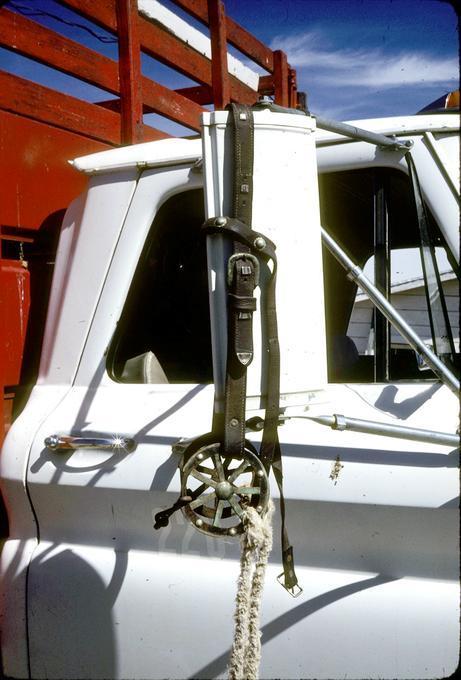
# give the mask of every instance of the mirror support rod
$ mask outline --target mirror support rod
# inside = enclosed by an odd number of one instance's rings
[[[404,338],[413,349],[423,355],[427,364],[440,379],[458,398],[461,385],[456,377],[438,357],[435,353],[431,351],[386,298],[371,282],[364,274],[362,270],[352,261],[334,239],[321,226],[321,233],[323,241],[326,246],[348,273],[349,277],[355,282]]]
[[[335,430],[343,431],[347,430],[364,433],[430,443],[455,447],[459,447],[460,439],[458,435],[397,425],[373,421],[351,418],[338,414],[331,415],[307,416],[301,415],[280,415],[280,421],[296,418],[312,420],[320,424],[328,426]]]
[[[348,137],[362,141],[368,142],[382,148],[386,147],[392,150],[408,152],[412,148],[413,144],[412,140],[399,141],[395,138],[389,137],[385,135],[368,131],[348,124],[327,119],[314,114],[318,128],[339,134]]]

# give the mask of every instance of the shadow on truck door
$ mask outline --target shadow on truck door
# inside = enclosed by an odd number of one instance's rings
[[[63,678],[71,667],[81,678],[89,677],[116,678],[116,659],[114,633],[116,622],[112,620],[112,606],[126,568],[126,555],[116,553],[116,564],[111,582],[106,586],[99,574],[84,560],[71,549],[64,549],[55,554],[53,545],[47,554],[43,553],[34,560],[35,566],[30,572],[28,587],[30,600],[33,604],[30,610],[30,656],[34,664],[31,670],[32,677]],[[36,628],[33,623],[35,611],[40,613],[40,627]],[[94,635],[98,631],[97,644]],[[64,658],[62,652],[63,647],[66,651]],[[72,638],[72,645],[67,644]]]
[[[299,622],[318,611],[342,599],[367,589],[398,580],[396,577],[379,574],[373,577],[339,587],[312,598],[294,607],[262,626],[261,631],[262,645],[266,644],[273,638],[285,633]],[[215,678],[226,670],[230,652],[230,648],[222,655],[214,659],[211,663],[195,672],[190,676],[189,680],[200,678]]]

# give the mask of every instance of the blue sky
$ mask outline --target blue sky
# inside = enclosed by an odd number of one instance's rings
[[[459,86],[457,14],[450,3],[437,0],[259,0],[226,0],[226,13],[274,49],[283,49],[298,74],[298,88],[307,92],[309,108],[316,114],[341,120],[409,114],[414,113],[446,92]],[[111,98],[108,94],[0,49],[0,67],[90,101]],[[49,17],[40,16],[32,18],[109,56],[116,58],[116,44],[102,43],[80,28],[64,25]],[[179,88],[192,82],[147,57],[143,61],[143,72],[166,85]],[[87,22],[64,9],[52,0],[13,0],[19,5],[56,14],[65,19],[83,24]],[[147,121],[181,135],[181,130],[150,115]],[[98,35],[109,38],[101,29],[95,28]]]
[[[459,73],[457,16],[451,3],[434,0],[268,0],[258,3],[246,3],[241,0],[226,0],[227,12],[272,47],[285,50],[291,64],[297,69],[299,89],[307,91],[309,106],[312,111],[330,118],[345,119],[413,113],[451,89],[458,88]]]

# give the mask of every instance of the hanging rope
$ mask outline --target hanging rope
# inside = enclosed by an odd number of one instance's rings
[[[252,507],[247,508],[243,517],[244,531],[241,540],[241,548],[240,571],[236,601],[234,640],[229,663],[229,680],[258,680],[261,652],[260,609],[265,573],[269,555],[272,547],[272,517],[274,510],[274,503],[270,500],[266,513],[263,517]]]

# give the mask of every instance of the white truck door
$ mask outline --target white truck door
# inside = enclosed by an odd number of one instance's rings
[[[92,322],[73,386],[56,409],[42,422],[32,446],[26,481],[41,537],[28,569],[28,616],[31,675],[37,678],[123,678],[186,677],[193,668],[202,666],[228,646],[232,631],[232,613],[238,546],[226,546],[234,560],[222,562],[224,546],[206,539],[177,516],[169,529],[156,533],[153,528],[153,513],[171,504],[179,491],[176,456],[170,447],[179,439],[209,430],[212,410],[211,361],[204,243],[195,248],[197,232],[203,220],[203,192],[192,191],[202,180],[188,166],[147,172],[141,179],[127,215]],[[127,435],[136,441],[135,451],[92,449],[52,452],[44,446],[44,439],[55,434],[97,439]],[[139,280],[154,271],[153,285],[132,304]],[[156,324],[158,343],[152,347],[142,345]],[[162,362],[162,368],[152,369],[149,351],[153,349]],[[142,248],[152,222],[155,247]],[[167,230],[174,231],[170,257],[164,248]],[[142,251],[138,275],[130,289],[131,280]],[[204,278],[203,299],[194,294]],[[180,285],[183,297],[180,309],[176,307]],[[160,380],[164,384],[142,384],[143,380]],[[119,331],[112,337],[120,315]]]
[[[180,490],[177,455],[171,448],[180,438],[196,436],[210,430],[213,396],[205,255],[196,235],[204,216],[200,177],[188,165],[145,171],[138,184],[101,291],[94,302],[90,326],[81,354],[76,360],[72,387],[38,429],[27,468],[27,486],[41,537],[28,569],[28,626],[31,675],[35,678],[207,678],[224,676],[232,638],[234,601],[239,559],[239,542],[219,540],[202,535],[177,512],[166,529],[153,531],[153,513],[174,503]],[[456,538],[458,521],[451,507],[458,488],[455,453],[447,447],[330,430],[315,422],[292,419],[280,427],[290,534],[303,593],[294,601],[275,580],[281,570],[277,540],[268,570],[262,614],[263,650],[261,677],[434,677],[457,664],[458,615]],[[330,385],[308,391],[291,406],[313,414],[345,412],[359,418],[387,421],[393,417],[378,405],[393,385]],[[456,420],[457,406],[451,393],[437,384],[398,384],[393,394],[395,407],[416,406],[406,424],[450,431]],[[53,435],[112,439],[119,446],[113,450],[79,448],[74,451],[49,451],[43,441]],[[300,292],[297,302],[307,315],[310,291]],[[119,447],[123,436],[135,440],[135,450]],[[292,336],[296,340],[296,316]]]

